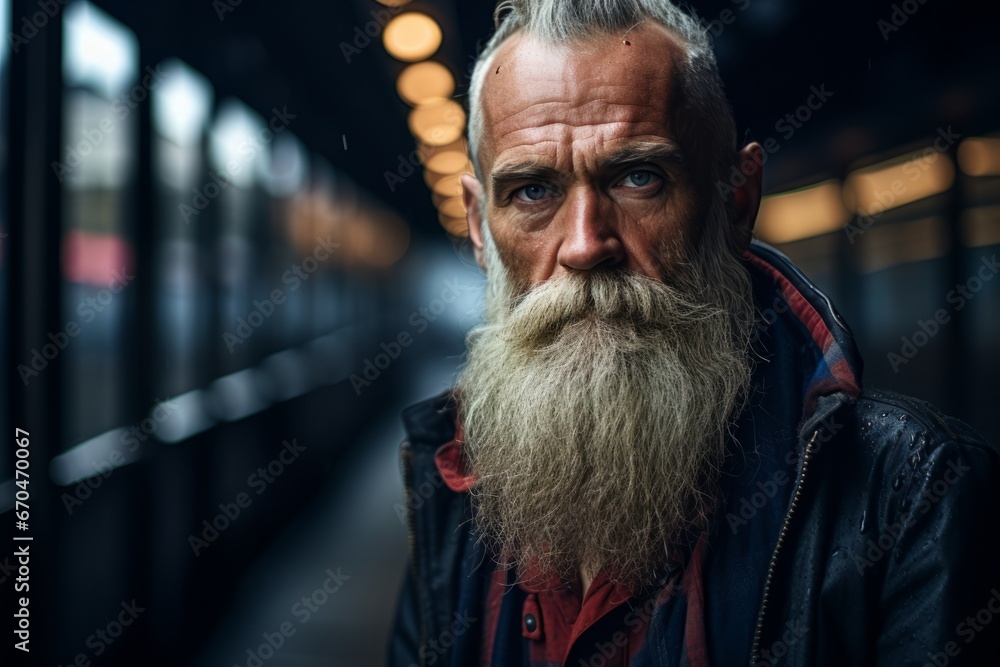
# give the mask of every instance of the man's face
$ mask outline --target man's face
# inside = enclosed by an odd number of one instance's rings
[[[675,61],[684,56],[672,37],[660,26],[645,25],[631,31],[623,40],[615,36],[597,37],[582,44],[556,46],[519,34],[500,46],[487,71],[481,93],[484,129],[478,156],[484,173],[485,215],[500,255],[518,292],[546,280],[574,272],[615,266],[661,281],[667,280],[675,264],[683,260],[700,226],[694,223],[700,217],[694,188],[685,168],[681,147],[672,128],[672,107],[677,101]]]
[[[477,157],[484,172],[485,210],[478,209],[480,184],[464,176],[471,237],[489,280],[484,324],[469,333],[469,357],[457,380],[465,453],[477,480],[472,488],[477,529],[492,541],[501,559],[524,573],[535,567],[570,578],[577,569],[592,573],[602,569],[621,582],[649,581],[669,557],[681,557],[686,539],[706,529],[712,511],[714,470],[724,454],[728,422],[738,412],[751,376],[747,347],[753,308],[747,269],[719,233],[727,223],[718,207],[702,211],[678,143],[697,143],[672,131],[671,110],[677,106],[676,68],[680,50],[662,28],[653,25],[634,28],[624,40],[615,35],[562,46],[547,45],[527,36],[513,36],[499,48],[488,68],[481,93],[484,129]],[[484,244],[481,222],[494,241]]]

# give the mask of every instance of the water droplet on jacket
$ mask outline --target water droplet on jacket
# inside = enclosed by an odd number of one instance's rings
[[[902,422],[904,422],[908,420],[908,418],[906,414],[901,414],[899,417],[899,421]]]
[[[894,491],[898,491],[902,488],[904,481],[904,476],[901,474],[895,478],[893,482],[892,487]]]
[[[910,440],[909,447],[911,448],[915,447],[917,443],[917,439],[918,439],[916,434],[912,435]]]
[[[860,526],[860,530],[863,534],[867,527],[867,511],[863,511],[861,518]]]
[[[900,503],[899,506],[901,512],[904,512],[908,510],[910,505],[910,501],[909,498],[903,498]]]
[[[921,453],[918,449],[910,458],[910,463],[911,467],[915,469],[921,460]]]
[[[883,412],[882,414],[881,412],[881,417],[884,418],[888,417],[889,412]]]
[[[869,420],[863,424],[862,428],[863,432],[869,430],[872,426],[872,422]]]

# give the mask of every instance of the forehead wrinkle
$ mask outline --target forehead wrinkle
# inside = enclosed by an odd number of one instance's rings
[[[493,55],[505,63],[499,75],[487,77],[481,95],[483,167],[485,176],[490,172],[492,164],[522,144],[538,144],[545,140],[577,144],[575,128],[608,128],[609,134],[634,133],[661,135],[670,133],[674,64],[674,44],[668,42],[669,56],[652,63],[634,51],[621,56],[612,81],[612,73],[598,70],[587,76],[593,67],[602,67],[603,63],[587,63],[597,51],[572,44],[549,44],[532,41],[530,37],[515,35]],[[578,74],[576,79],[559,76],[567,72]],[[656,90],[655,96],[642,91]],[[551,67],[547,67],[549,61],[558,61]]]
[[[604,120],[598,125],[648,123],[653,124],[669,122],[669,118],[659,118],[655,116],[659,110],[656,106],[651,104],[615,102],[605,98],[598,98],[576,103],[555,100],[534,103],[503,118],[490,123],[494,139],[513,132],[531,130],[539,130],[546,127],[555,126],[581,127],[595,125],[592,118],[587,118],[587,112],[596,106]],[[537,115],[541,116],[524,125],[521,121],[525,115]],[[486,121],[493,121],[487,110]],[[509,130],[512,125],[515,129]]]
[[[540,168],[546,168],[569,173],[579,170],[583,171],[598,170],[606,166],[612,166],[633,161],[629,153],[635,153],[635,161],[640,161],[647,155],[654,159],[664,159],[680,164],[683,160],[679,145],[674,138],[657,133],[651,134],[640,129],[660,130],[660,127],[646,128],[633,128],[633,133],[623,136],[622,126],[636,126],[642,123],[611,122],[599,125],[587,124],[580,125],[593,130],[585,135],[569,137],[568,152],[560,153],[563,141],[561,137],[535,140],[530,135],[541,132],[546,133],[547,126],[520,129],[510,134],[508,138],[525,135],[521,141],[505,148],[496,157],[492,170],[508,170],[509,166],[531,163]],[[556,151],[554,160],[549,154],[549,150],[534,150],[542,147]],[[570,164],[560,164],[560,158],[569,160]],[[578,127],[569,123],[556,123],[568,127]],[[596,146],[580,145],[593,142]]]

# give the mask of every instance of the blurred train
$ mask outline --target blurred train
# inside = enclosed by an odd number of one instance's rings
[[[337,65],[324,81],[325,65],[257,53],[243,41],[220,52],[245,54],[250,62],[219,64],[216,50],[188,41],[275,28],[269,45],[319,40],[306,2],[296,2],[295,30],[249,2],[149,3],[1,0],[0,23],[9,45],[0,57],[0,204],[0,362],[7,371],[0,445],[0,591],[16,608],[18,568],[14,550],[30,544],[31,656],[13,653],[18,665],[377,664],[406,555],[394,460],[400,407],[448,387],[463,350],[463,334],[477,322],[483,282],[463,239],[454,175],[469,166],[462,145],[464,114],[451,98],[490,22],[491,9],[452,2],[350,2],[315,10],[335,36],[324,48]],[[823,109],[800,70],[786,97],[752,112],[750,83],[730,87],[738,118],[766,148],[768,189],[756,233],[788,254],[837,303],[865,353],[867,383],[928,398],[997,441],[997,374],[1000,369],[1000,123],[995,48],[953,57],[974,64],[954,89],[936,82],[937,108],[909,114],[893,101],[857,95],[840,107]],[[814,24],[818,13],[777,2],[716,24],[723,77],[739,71],[733,54],[773,21],[792,45],[796,27]],[[405,12],[418,12],[440,28],[430,53],[390,56],[374,46]],[[297,98],[260,63],[296,64],[344,117],[328,121],[284,100]],[[334,617],[307,641],[273,634],[320,613]],[[903,45],[949,38],[911,24]],[[296,572],[290,554],[309,554],[318,564],[306,573]],[[884,51],[876,58],[893,77],[907,68]],[[709,20],[728,3],[713,1],[700,9]],[[772,57],[766,45],[753,48],[757,64]],[[453,78],[440,100],[438,70]],[[220,75],[228,67],[245,72],[237,82]],[[433,63],[418,75],[409,63]]]

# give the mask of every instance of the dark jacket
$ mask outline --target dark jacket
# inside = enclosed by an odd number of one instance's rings
[[[777,251],[755,241],[746,257],[761,322],[751,400],[736,423],[733,446],[720,482],[724,504],[717,513],[710,553],[703,567],[707,642],[712,665],[864,665],[919,666],[1000,665],[1000,521],[1000,453],[962,422],[946,417],[924,402],[883,391],[861,391],[861,360],[849,331],[826,297]],[[477,665],[483,602],[493,564],[470,529],[470,498],[445,486],[433,462],[436,449],[454,437],[454,407],[447,392],[404,411],[408,440],[402,445],[402,466],[408,505],[409,567],[389,648],[389,665]],[[657,632],[654,614],[643,664],[666,665],[672,652],[666,632]],[[511,656],[521,638],[513,637]]]

